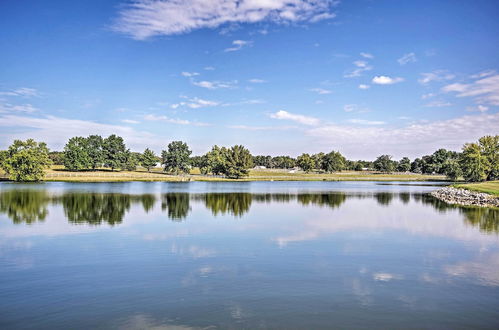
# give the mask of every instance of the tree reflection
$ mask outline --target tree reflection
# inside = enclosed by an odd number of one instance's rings
[[[48,213],[47,206],[50,201],[49,195],[43,190],[11,190],[0,193],[0,213],[4,213],[16,224],[24,223],[29,224],[39,221],[44,221]]]
[[[331,208],[335,208],[338,207],[345,202],[347,198],[346,194],[338,192],[334,192],[336,193],[318,194],[309,193],[311,194],[301,194],[297,195],[297,200],[303,205],[307,205],[311,204],[319,206],[327,206]]]
[[[174,221],[181,221],[186,218],[188,214],[191,209],[190,204],[190,197],[188,193],[169,193],[162,195],[161,207],[163,211],[167,210],[168,218]]]
[[[126,194],[108,193],[66,193],[57,199],[63,206],[64,212],[70,222],[78,224],[87,223],[93,225],[99,225],[103,222],[113,225],[120,224],[126,212],[130,209],[131,199],[131,195]]]
[[[394,196],[394,194],[390,192],[380,192],[375,194],[375,197],[379,205],[387,206],[391,203]]]
[[[499,209],[495,208],[467,207],[469,208],[461,208],[461,211],[464,215],[466,223],[470,224],[477,227],[482,231],[488,233],[499,233]]]
[[[212,214],[216,216],[219,214],[225,215],[226,214],[230,214],[237,217],[240,217],[250,210],[252,202],[252,198],[253,196],[249,193],[210,193],[204,194],[201,198],[204,202],[205,206],[212,211]]]

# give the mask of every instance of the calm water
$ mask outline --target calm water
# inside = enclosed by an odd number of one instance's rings
[[[456,208],[437,201],[425,193],[436,188],[426,185],[381,185],[369,182],[352,183],[342,182],[256,182],[252,183],[101,183],[93,184],[51,183],[28,185],[0,183],[0,328],[74,329],[117,328],[123,329],[258,328],[308,329],[329,328],[499,328],[499,211],[491,209]]]

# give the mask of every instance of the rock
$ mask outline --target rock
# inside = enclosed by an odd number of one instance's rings
[[[470,191],[470,190],[454,188],[450,187],[445,187],[438,190],[431,192],[430,195],[443,201],[450,204],[467,205],[479,206],[488,207],[499,207],[499,197],[484,193]]]

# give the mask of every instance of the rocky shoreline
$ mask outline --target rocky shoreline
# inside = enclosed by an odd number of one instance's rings
[[[476,192],[468,190],[449,187],[445,187],[438,190],[434,191],[430,193],[432,196],[450,204],[454,204],[470,206],[495,207],[499,207],[499,197],[484,193]]]

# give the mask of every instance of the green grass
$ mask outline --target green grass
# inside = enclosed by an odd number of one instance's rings
[[[488,193],[494,195],[499,196],[499,181],[491,181],[487,182],[476,183],[466,184],[458,184],[452,186],[455,186],[453,187],[466,189],[474,191]]]
[[[144,169],[139,169],[136,171],[113,171],[104,168],[93,171],[85,171],[75,172],[67,171],[61,166],[52,166],[48,171],[44,181],[86,182],[112,182],[143,181],[147,182],[156,181],[176,182],[181,181],[283,181],[441,181],[445,180],[445,176],[435,175],[429,175],[398,173],[385,174],[366,171],[345,171],[331,174],[321,173],[306,173],[299,171],[292,173],[287,170],[277,170],[273,169],[261,170],[251,170],[248,177],[235,180],[212,176],[202,176],[197,168],[193,169],[189,175],[184,175],[178,176],[165,174],[161,169],[156,168],[148,172]]]

